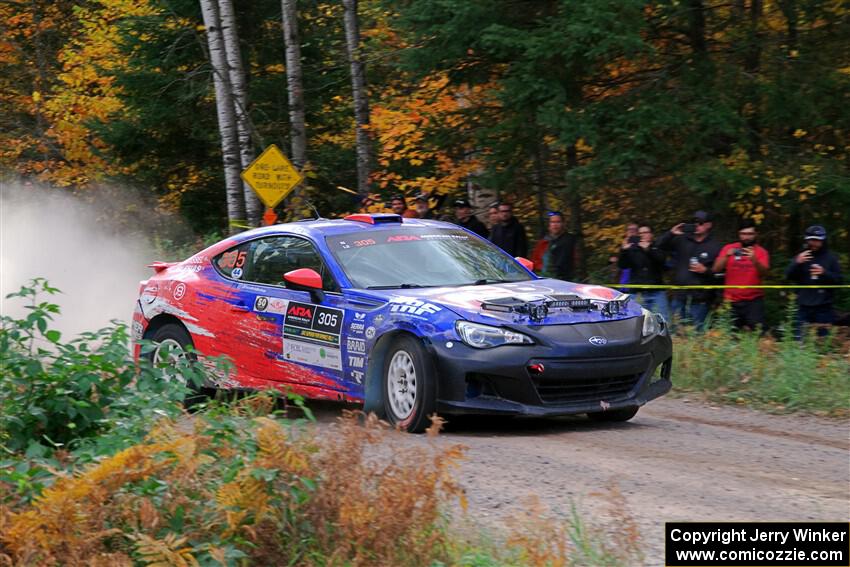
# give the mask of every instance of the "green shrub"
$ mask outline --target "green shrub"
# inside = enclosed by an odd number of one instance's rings
[[[715,316],[710,329],[704,333],[697,333],[689,329],[682,329],[674,339],[674,384],[677,389],[701,391],[714,400],[765,407],[778,411],[805,411],[831,414],[837,416],[847,415],[850,407],[850,355],[847,344],[836,340],[834,336],[816,337],[813,331],[802,341],[791,340],[791,330],[794,313],[792,305],[787,314],[782,329],[784,340],[778,340],[751,332],[738,332],[732,329],[726,312],[722,310]]]
[[[44,455],[49,448],[70,448],[108,432],[123,431],[129,443],[138,442],[144,435],[145,424],[157,415],[174,415],[187,391],[184,380],[202,380],[203,367],[188,363],[158,368],[144,360],[137,364],[130,355],[127,327],[115,320],[112,327],[85,333],[64,343],[60,332],[49,327],[53,317],[59,314],[59,306],[39,299],[40,295],[59,293],[43,279],[37,279],[6,298],[27,300],[27,316],[19,320],[4,315],[0,320],[0,355],[3,361],[3,373],[0,379],[0,444],[6,452],[24,452],[33,456]]]

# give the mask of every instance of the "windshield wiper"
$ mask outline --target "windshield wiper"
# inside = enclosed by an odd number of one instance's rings
[[[387,285],[373,286],[369,286],[365,289],[377,290],[390,289],[406,289],[417,288],[436,287],[432,286],[410,283],[401,283],[403,284]]]
[[[471,284],[467,285],[485,285],[495,283],[510,283],[518,280],[494,279],[496,278],[483,278],[477,280]]]

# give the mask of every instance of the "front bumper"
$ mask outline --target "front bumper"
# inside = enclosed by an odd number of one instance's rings
[[[474,349],[458,341],[432,342],[431,348],[438,374],[438,412],[445,414],[492,414],[538,416],[554,416],[596,412],[641,405],[671,390],[672,342],[667,333],[645,340],[640,338],[641,317],[626,320],[584,324],[516,328],[537,340],[535,345],[509,345],[488,349]],[[587,340],[593,336],[603,336],[609,341],[603,346],[596,346]]]

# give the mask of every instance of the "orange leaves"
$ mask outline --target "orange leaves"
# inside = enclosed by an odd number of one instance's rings
[[[463,110],[470,102],[475,102],[487,94],[487,88],[448,90],[448,76],[440,74],[423,79],[412,92],[397,92],[390,90],[383,100],[373,107],[370,128],[379,143],[378,165],[382,168],[374,173],[373,178],[380,187],[394,187],[409,192],[453,191],[471,174],[480,169],[481,165],[477,159],[465,157],[472,154],[472,148],[450,147],[434,134],[449,132],[455,136],[475,126],[467,123]],[[422,171],[421,175],[403,177],[394,171],[400,168]]]

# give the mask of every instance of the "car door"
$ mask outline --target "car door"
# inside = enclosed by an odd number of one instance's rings
[[[343,379],[342,327],[344,316],[337,284],[312,242],[299,236],[275,235],[248,241],[222,254],[218,266],[223,275],[233,282],[238,312],[234,315],[234,330],[239,337],[239,351],[234,356],[237,365],[252,383],[261,386],[264,382],[285,383],[295,391],[311,397],[341,397],[335,393],[348,391]],[[309,292],[287,288],[283,274],[301,268],[311,268],[323,276],[324,300],[320,303],[313,302]]]

